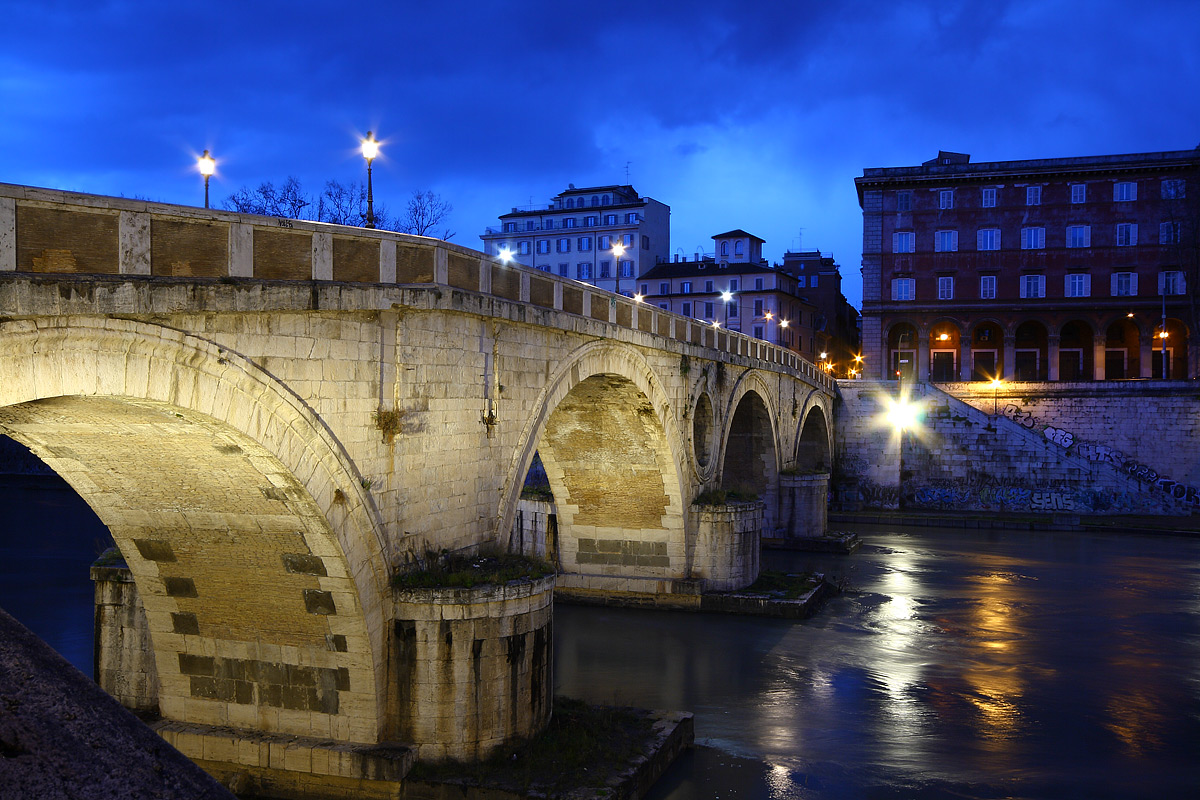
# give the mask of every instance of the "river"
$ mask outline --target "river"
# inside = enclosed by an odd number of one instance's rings
[[[769,552],[766,566],[791,570],[815,569],[846,578],[849,588],[808,621],[797,622],[710,614],[556,606],[556,691],[593,702],[693,711],[699,747],[682,758],[649,795],[653,800],[795,798],[1196,798],[1200,784],[1200,540],[1185,537],[916,529],[863,529],[864,547],[852,557]],[[88,565],[107,534],[77,497],[41,478],[0,483],[0,603],[90,675],[92,623]]]

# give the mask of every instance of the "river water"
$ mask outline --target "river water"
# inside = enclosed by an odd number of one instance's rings
[[[816,798],[1194,798],[1200,796],[1200,539],[1182,537],[880,528],[863,531],[865,546],[853,556],[768,553],[765,566],[793,570],[815,569],[847,579],[849,589],[805,622],[691,613],[556,606],[556,691],[592,702],[694,711],[698,747],[677,763],[651,793],[653,800],[704,798]],[[91,588],[86,569],[107,533],[70,491],[38,478],[0,484],[0,604],[91,674]]]

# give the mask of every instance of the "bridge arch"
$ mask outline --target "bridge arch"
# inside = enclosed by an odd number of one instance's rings
[[[780,459],[779,437],[776,429],[777,409],[773,401],[774,394],[764,377],[756,371],[750,370],[740,376],[729,395],[723,417],[725,424],[721,453],[720,486],[726,490],[750,490],[766,503],[767,530],[773,529],[777,500]]]
[[[563,360],[538,396],[534,411],[522,432],[507,478],[498,515],[502,540],[507,545],[524,476],[536,452],[540,455],[555,499],[559,539],[557,557],[561,572],[626,576],[633,567],[641,577],[684,578],[689,568],[686,536],[684,475],[688,457],[664,384],[648,361],[636,349],[614,342],[595,342],[583,345]]]
[[[796,468],[806,472],[829,472],[832,467],[832,427],[824,409],[820,405],[814,404],[807,409],[801,423],[797,428],[797,435],[793,452]]]
[[[119,319],[62,317],[0,324],[0,429],[32,450],[72,485],[110,530],[127,561],[146,612],[158,678],[160,711],[169,719],[357,741],[378,741],[385,726],[387,560],[377,513],[340,443],[303,401],[253,362],[203,339],[162,325]]]

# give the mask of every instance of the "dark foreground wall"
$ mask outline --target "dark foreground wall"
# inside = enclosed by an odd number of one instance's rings
[[[0,800],[55,800],[59,798],[131,800],[234,800],[234,796],[161,738],[12,617],[0,609]]]

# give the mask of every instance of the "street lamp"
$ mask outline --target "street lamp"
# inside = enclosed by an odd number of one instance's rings
[[[728,330],[729,304],[733,299],[734,296],[732,292],[727,289],[721,292],[720,297],[724,304],[725,316],[725,326]]]
[[[361,145],[362,154],[367,163],[368,179],[367,214],[366,228],[375,229],[375,220],[373,208],[372,163],[379,153],[379,143],[373,136],[373,132],[369,131],[366,137],[362,140]]]
[[[998,378],[993,378],[991,381],[991,385],[993,389],[993,416],[997,416],[997,391],[1001,384],[1001,380]]]
[[[511,263],[513,256],[513,251],[508,247],[504,247],[499,251],[498,256],[502,263],[507,264]]]
[[[624,255],[626,248],[621,242],[613,240],[612,249],[613,258],[616,282],[615,289],[616,294],[620,295],[620,258]]]
[[[1162,293],[1162,314],[1161,323],[1162,327],[1161,336],[1161,380],[1168,380],[1168,375],[1166,341],[1168,337],[1167,329],[1166,306],[1166,286]]]
[[[198,168],[204,179],[205,201],[203,206],[207,209],[210,207],[209,202],[209,179],[215,172],[215,161],[210,155],[207,148],[198,160]]]

